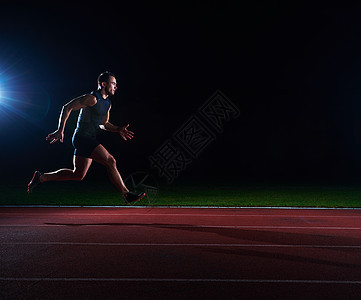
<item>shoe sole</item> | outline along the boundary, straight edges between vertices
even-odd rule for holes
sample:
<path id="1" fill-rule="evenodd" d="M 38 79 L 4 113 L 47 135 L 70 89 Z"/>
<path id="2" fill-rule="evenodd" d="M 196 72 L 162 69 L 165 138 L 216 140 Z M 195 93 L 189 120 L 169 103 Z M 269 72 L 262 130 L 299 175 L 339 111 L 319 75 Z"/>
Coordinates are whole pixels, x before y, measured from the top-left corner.
<path id="1" fill-rule="evenodd" d="M 33 184 L 35 177 L 36 179 L 36 177 L 38 173 L 38 171 L 35 171 L 34 175 L 33 175 L 32 179 L 28 185 L 28 191 L 27 189 L 28 194 L 32 193 L 32 191 L 36 186 L 40 184 L 40 182 L 34 186 L 31 185 Z"/>
<path id="2" fill-rule="evenodd" d="M 139 201 L 143 198 L 145 198 L 143 197 L 147 194 L 145 192 L 142 196 L 135 200 L 130 202 L 126 201 L 124 202 L 127 204 L 131 204 Z"/>

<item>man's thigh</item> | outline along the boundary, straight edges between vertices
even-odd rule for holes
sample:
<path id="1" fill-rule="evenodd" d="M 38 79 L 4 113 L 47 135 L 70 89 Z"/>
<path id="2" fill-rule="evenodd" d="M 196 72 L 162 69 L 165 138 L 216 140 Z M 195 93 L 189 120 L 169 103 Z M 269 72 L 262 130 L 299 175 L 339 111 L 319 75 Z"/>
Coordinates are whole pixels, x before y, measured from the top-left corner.
<path id="1" fill-rule="evenodd" d="M 99 144 L 93 151 L 91 154 L 91 158 L 97 162 L 102 164 L 105 165 L 109 164 L 109 162 L 114 160 L 113 156 L 109 153 L 103 145 Z"/>
<path id="2" fill-rule="evenodd" d="M 92 163 L 92 160 L 93 159 L 85 157 L 76 155 L 75 154 L 73 162 L 74 166 L 74 172 L 78 174 L 79 174 L 79 176 L 83 177 L 86 175 L 89 168 Z"/>

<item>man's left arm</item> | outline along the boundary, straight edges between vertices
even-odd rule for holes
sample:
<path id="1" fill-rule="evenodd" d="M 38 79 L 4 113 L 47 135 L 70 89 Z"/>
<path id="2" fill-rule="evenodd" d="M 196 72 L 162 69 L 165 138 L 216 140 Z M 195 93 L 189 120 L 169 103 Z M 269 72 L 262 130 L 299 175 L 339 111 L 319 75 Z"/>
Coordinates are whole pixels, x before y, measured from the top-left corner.
<path id="1" fill-rule="evenodd" d="M 113 124 L 109 122 L 110 111 L 110 107 L 102 122 L 99 126 L 101 129 L 112 132 L 116 132 L 120 134 L 123 138 L 124 140 L 131 139 L 133 138 L 134 134 L 133 132 L 128 130 L 129 124 L 125 125 L 127 126 L 120 127 Z"/>

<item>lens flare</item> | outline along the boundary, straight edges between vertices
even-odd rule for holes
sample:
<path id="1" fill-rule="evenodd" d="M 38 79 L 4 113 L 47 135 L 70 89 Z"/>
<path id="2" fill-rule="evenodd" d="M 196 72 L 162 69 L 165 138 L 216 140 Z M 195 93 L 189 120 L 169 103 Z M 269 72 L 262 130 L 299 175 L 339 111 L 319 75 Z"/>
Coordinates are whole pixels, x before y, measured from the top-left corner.
<path id="1" fill-rule="evenodd" d="M 50 97 L 46 90 L 42 87 L 31 82 L 27 82 L 18 77 L 10 76 L 6 78 L 4 74 L 0 74 L 2 78 L 0 82 L 0 111 L 1 119 L 5 120 L 8 118 L 14 119 L 16 117 L 20 117 L 25 120 L 32 123 L 37 123 L 45 118 L 48 113 L 50 106 Z"/>

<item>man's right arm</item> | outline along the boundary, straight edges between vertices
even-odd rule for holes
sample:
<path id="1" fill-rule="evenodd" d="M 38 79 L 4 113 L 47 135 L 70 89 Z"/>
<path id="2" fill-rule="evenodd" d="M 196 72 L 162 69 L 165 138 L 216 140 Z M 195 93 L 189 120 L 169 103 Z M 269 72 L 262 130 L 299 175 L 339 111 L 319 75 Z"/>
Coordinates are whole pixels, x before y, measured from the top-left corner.
<path id="1" fill-rule="evenodd" d="M 74 111 L 78 110 L 82 108 L 93 106 L 97 103 L 96 97 L 92 95 L 88 94 L 85 95 L 81 96 L 74 99 L 69 102 L 62 107 L 61 113 L 59 118 L 58 129 L 52 133 L 47 136 L 45 140 L 50 141 L 50 144 L 52 144 L 59 140 L 63 142 L 64 135 L 64 131 L 67 120 L 69 117 L 71 112 Z"/>

